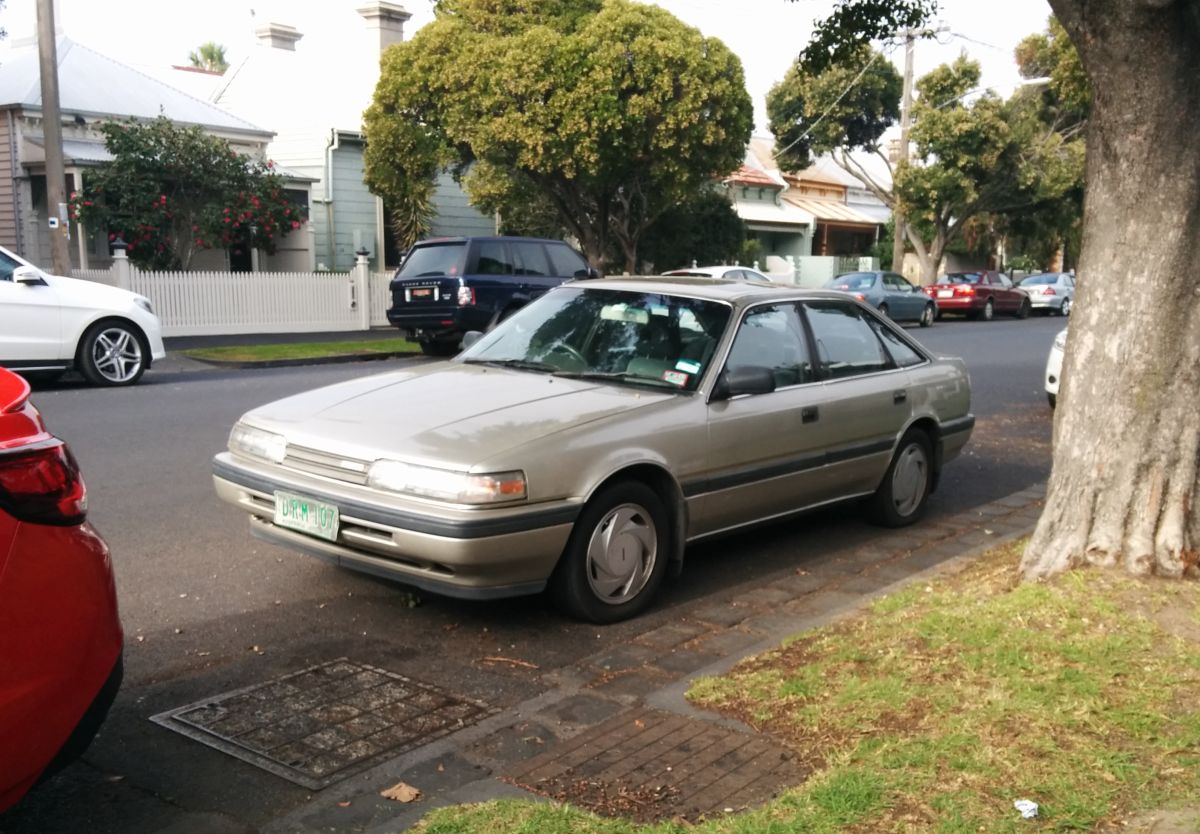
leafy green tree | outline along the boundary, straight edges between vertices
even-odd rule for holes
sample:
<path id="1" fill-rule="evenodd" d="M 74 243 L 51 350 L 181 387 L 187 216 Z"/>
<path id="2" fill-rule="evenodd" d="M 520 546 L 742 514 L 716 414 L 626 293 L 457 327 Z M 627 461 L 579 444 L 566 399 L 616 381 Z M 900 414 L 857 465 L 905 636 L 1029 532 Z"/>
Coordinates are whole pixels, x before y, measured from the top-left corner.
<path id="1" fill-rule="evenodd" d="M 1077 302 L 1073 309 L 1054 429 L 1054 460 L 1043 514 L 1024 554 L 1023 572 L 1037 578 L 1080 565 L 1121 566 L 1134 574 L 1195 575 L 1200 568 L 1200 324 L 1200 162 L 1194 139 L 1200 132 L 1200 0 L 1049 0 L 1052 10 L 1075 49 L 1092 92 L 1086 124 L 1086 180 Z M 803 55 L 819 66 L 898 28 L 897 18 L 926 20 L 936 4 L 923 0 L 841 0 L 832 16 L 818 26 Z"/>
<path id="2" fill-rule="evenodd" d="M 193 67 L 222 74 L 230 67 L 226 58 L 225 47 L 209 40 L 195 50 L 189 53 L 189 61 Z"/>
<path id="3" fill-rule="evenodd" d="M 364 122 L 368 142 L 364 171 L 370 188 L 396 207 L 416 198 L 440 169 L 455 169 L 477 208 L 507 217 L 520 215 L 520 201 L 532 192 L 540 195 L 595 263 L 602 262 L 611 244 L 620 249 L 627 269 L 636 269 L 639 239 L 659 216 L 741 162 L 751 129 L 752 109 L 739 60 L 718 40 L 705 37 L 658 7 L 626 0 L 440 0 L 434 21 L 385 53 L 380 81 Z"/>
<path id="4" fill-rule="evenodd" d="M 128 256 L 137 266 L 148 269 L 187 269 L 197 251 L 216 248 L 253 247 L 274 253 L 277 243 L 306 220 L 304 209 L 288 201 L 282 180 L 270 162 L 260 162 L 238 154 L 225 140 L 212 136 L 195 126 L 181 128 L 163 116 L 149 122 L 105 122 L 99 126 L 113 158 L 86 175 L 82 192 L 73 192 L 70 199 L 72 215 L 90 229 L 109 232 L 110 238 L 121 237 L 128 243 Z"/>
<path id="5" fill-rule="evenodd" d="M 660 272 L 671 269 L 689 267 L 694 260 L 701 265 L 732 262 L 741 257 L 746 237 L 745 225 L 739 217 L 726 196 L 714 187 L 702 191 L 690 199 L 664 212 L 646 232 L 639 251 L 643 260 L 652 264 L 655 271 Z"/>

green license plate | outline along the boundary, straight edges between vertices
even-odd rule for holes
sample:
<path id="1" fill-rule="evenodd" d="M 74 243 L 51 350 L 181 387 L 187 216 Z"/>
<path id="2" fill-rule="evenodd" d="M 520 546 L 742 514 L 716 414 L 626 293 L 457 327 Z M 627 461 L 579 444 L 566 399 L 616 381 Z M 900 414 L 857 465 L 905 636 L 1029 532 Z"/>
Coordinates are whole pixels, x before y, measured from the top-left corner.
<path id="1" fill-rule="evenodd" d="M 336 506 L 316 501 L 311 498 L 277 490 L 274 494 L 275 502 L 274 524 L 331 541 L 336 541 L 338 535 L 339 519 L 339 511 Z"/>

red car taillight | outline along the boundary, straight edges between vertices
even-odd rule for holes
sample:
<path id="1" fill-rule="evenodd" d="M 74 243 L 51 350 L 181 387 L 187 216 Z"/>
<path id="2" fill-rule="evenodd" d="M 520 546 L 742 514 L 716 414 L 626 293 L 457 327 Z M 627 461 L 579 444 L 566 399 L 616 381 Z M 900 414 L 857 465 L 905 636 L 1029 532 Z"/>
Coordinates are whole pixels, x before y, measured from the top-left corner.
<path id="1" fill-rule="evenodd" d="M 955 294 L 965 296 L 974 296 L 976 291 L 974 287 L 969 285 L 964 286 L 962 285 L 955 286 Z"/>
<path id="2" fill-rule="evenodd" d="M 79 524 L 85 519 L 87 510 L 86 487 L 74 458 L 65 444 L 56 439 L 0 452 L 0 507 L 19 521 L 65 526 Z"/>
<path id="3" fill-rule="evenodd" d="M 1056 295 L 1055 289 L 1047 285 L 1044 289 L 1042 294 L 1048 296 L 1052 296 Z"/>
<path id="4" fill-rule="evenodd" d="M 470 287 L 460 286 L 457 292 L 457 303 L 461 306 L 465 306 L 474 305 L 476 302 L 475 289 Z"/>
<path id="5" fill-rule="evenodd" d="M 854 296 L 857 300 L 861 301 L 865 301 L 866 299 L 865 295 L 861 293 L 855 293 Z"/>

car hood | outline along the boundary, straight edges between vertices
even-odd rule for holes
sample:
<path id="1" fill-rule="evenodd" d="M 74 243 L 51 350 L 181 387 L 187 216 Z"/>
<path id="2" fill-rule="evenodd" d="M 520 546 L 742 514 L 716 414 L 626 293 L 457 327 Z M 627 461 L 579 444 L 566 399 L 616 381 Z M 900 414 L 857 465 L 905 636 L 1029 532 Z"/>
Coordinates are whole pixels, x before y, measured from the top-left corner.
<path id="1" fill-rule="evenodd" d="M 55 292 L 61 305 L 98 309 L 108 309 L 116 311 L 124 311 L 135 305 L 135 300 L 142 296 L 127 290 L 91 281 L 77 279 L 43 273 L 44 280 Z"/>
<path id="2" fill-rule="evenodd" d="M 283 434 L 288 443 L 362 461 L 386 458 L 466 469 L 511 449 L 541 440 L 550 435 L 685 395 L 646 388 L 568 379 L 545 374 L 457 363 L 439 363 L 416 370 L 379 375 L 310 391 L 254 409 L 242 418 L 251 425 Z"/>

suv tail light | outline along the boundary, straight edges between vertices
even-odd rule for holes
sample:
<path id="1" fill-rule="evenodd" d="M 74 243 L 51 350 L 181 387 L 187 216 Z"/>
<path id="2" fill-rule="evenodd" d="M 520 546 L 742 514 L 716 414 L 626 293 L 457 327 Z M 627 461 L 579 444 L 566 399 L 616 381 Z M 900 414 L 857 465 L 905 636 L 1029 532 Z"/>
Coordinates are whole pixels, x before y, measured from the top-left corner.
<path id="1" fill-rule="evenodd" d="M 20 521 L 63 526 L 79 524 L 85 519 L 87 506 L 86 488 L 74 457 L 62 441 L 52 439 L 30 445 L 0 451 L 0 507 Z"/>
<path id="2" fill-rule="evenodd" d="M 457 291 L 457 303 L 461 306 L 468 306 L 476 304 L 475 289 L 470 287 L 460 286 Z"/>

